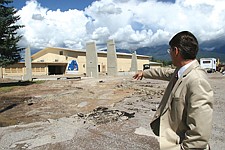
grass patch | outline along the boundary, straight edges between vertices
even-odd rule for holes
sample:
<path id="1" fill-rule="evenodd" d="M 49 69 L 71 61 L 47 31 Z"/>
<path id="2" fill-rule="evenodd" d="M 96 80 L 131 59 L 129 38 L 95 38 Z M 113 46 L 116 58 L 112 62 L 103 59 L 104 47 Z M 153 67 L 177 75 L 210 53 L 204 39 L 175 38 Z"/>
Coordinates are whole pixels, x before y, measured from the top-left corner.
<path id="1" fill-rule="evenodd" d="M 0 116 L 0 127 L 4 127 L 17 124 L 17 121 L 15 120 L 13 120 L 8 117 Z"/>
<path id="2" fill-rule="evenodd" d="M 45 82 L 46 81 L 31 81 L 33 82 L 27 81 L 23 82 L 19 81 L 20 82 L 14 82 L 4 83 L 0 83 L 0 93 L 6 93 L 11 91 L 18 87 L 27 86 L 33 84 L 41 84 Z"/>
<path id="3" fill-rule="evenodd" d="M 12 91 L 14 88 L 14 86 L 9 86 L 11 87 L 0 87 L 0 93 L 6 93 Z"/>
<path id="4" fill-rule="evenodd" d="M 31 81 L 35 84 L 41 84 L 45 82 L 44 80 L 41 80 L 37 81 Z"/>

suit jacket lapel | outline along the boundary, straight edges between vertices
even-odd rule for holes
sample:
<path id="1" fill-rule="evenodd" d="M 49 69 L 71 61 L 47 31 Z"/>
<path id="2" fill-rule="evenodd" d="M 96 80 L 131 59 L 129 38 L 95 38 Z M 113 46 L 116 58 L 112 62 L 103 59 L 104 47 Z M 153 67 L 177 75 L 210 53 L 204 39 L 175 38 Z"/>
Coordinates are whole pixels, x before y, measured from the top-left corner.
<path id="1" fill-rule="evenodd" d="M 165 93 L 163 97 L 158 110 L 156 110 L 160 112 L 157 112 L 161 115 L 163 114 L 165 109 L 169 106 L 166 105 L 168 105 L 168 101 L 170 101 L 171 97 L 171 91 L 172 91 L 174 86 L 175 86 L 177 80 L 176 77 L 177 79 L 176 75 L 177 75 L 179 69 L 177 68 L 174 72 L 168 85 L 165 91 Z"/>

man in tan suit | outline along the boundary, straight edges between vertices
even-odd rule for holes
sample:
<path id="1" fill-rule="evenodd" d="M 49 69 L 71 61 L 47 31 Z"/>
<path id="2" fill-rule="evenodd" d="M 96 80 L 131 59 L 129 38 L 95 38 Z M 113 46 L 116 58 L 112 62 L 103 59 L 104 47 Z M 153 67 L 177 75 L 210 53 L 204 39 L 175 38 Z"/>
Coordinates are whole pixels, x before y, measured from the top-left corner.
<path id="1" fill-rule="evenodd" d="M 211 87 L 207 80 L 207 76 L 204 70 L 201 69 L 196 57 L 198 50 L 198 42 L 195 36 L 188 31 L 183 31 L 176 34 L 169 42 L 170 48 L 168 51 L 171 57 L 173 65 L 177 66 L 175 70 L 163 68 L 151 69 L 136 73 L 133 77 L 135 79 L 149 78 L 154 79 L 168 80 L 169 82 L 161 102 L 150 125 L 154 133 L 160 137 L 160 150 L 202 150 L 209 149 L 208 140 L 209 142 L 212 127 L 213 105 L 213 92 Z"/>

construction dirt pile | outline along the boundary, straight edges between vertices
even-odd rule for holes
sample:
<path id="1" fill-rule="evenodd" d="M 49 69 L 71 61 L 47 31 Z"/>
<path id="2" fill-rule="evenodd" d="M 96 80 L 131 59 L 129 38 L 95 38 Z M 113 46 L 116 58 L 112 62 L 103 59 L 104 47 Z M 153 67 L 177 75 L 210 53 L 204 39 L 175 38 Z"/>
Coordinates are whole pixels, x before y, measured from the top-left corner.
<path id="1" fill-rule="evenodd" d="M 94 149 L 102 150 L 105 149 L 109 150 L 122 149 L 142 149 L 155 150 L 159 149 L 159 145 L 157 137 L 155 137 L 150 129 L 149 124 L 161 99 L 168 82 L 158 80 L 144 79 L 140 81 L 133 80 L 130 75 L 115 77 L 101 76 L 97 79 L 84 77 L 79 80 L 75 79 L 64 79 L 43 81 L 27 82 L 19 82 L 15 80 L 7 79 L 0 79 L 0 149 L 28 149 L 41 150 L 46 149 L 53 150 L 68 150 L 77 149 L 81 150 Z M 225 116 L 225 95 L 224 91 L 225 77 L 221 73 L 215 73 L 209 74 L 209 80 L 214 90 L 215 95 L 214 112 L 214 120 L 212 137 L 210 142 L 212 149 L 224 149 L 225 145 L 225 124 L 224 120 Z"/>

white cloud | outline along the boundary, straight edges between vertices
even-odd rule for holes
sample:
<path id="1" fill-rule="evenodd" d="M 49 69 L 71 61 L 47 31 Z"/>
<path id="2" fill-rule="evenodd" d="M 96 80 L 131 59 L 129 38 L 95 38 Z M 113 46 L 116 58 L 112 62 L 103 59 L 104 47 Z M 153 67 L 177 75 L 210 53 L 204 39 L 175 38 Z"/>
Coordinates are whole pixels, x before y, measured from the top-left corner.
<path id="1" fill-rule="evenodd" d="M 196 35 L 200 42 L 220 37 L 220 38 L 224 38 L 225 34 L 225 0 L 178 0 L 174 3 L 168 3 L 158 2 L 155 0 L 99 0 L 94 2 L 83 11 L 81 11 L 74 9 L 66 11 L 62 11 L 58 10 L 54 11 L 44 8 L 37 1 L 30 1 L 17 13 L 21 16 L 21 20 L 18 23 L 26 26 L 18 32 L 24 36 L 23 41 L 20 42 L 22 46 L 26 47 L 28 44 L 32 47 L 41 49 L 48 46 L 63 47 L 78 49 L 85 48 L 87 41 L 95 40 L 100 49 L 105 44 L 108 39 L 115 39 L 117 48 L 125 48 L 132 49 L 147 46 L 153 46 L 163 44 L 167 44 L 171 37 L 176 33 L 182 30 L 189 30 Z"/>
<path id="2" fill-rule="evenodd" d="M 108 40 L 108 38 L 110 35 L 110 33 L 107 27 L 100 27 L 96 29 L 95 30 L 92 35 L 91 37 L 92 39 L 97 41 L 101 41 L 106 42 L 104 41 Z"/>
<path id="3" fill-rule="evenodd" d="M 44 18 L 45 17 L 41 16 L 41 14 L 33 14 L 32 17 L 32 19 L 37 20 L 43 20 Z"/>
<path id="4" fill-rule="evenodd" d="M 21 43 L 29 45 L 35 48 L 43 48 L 49 46 L 62 46 L 70 48 L 83 48 L 83 44 L 85 44 L 86 36 L 87 32 L 85 26 L 88 21 L 88 19 L 85 15 L 83 11 L 79 11 L 75 9 L 62 12 L 58 9 L 57 11 L 51 11 L 46 8 L 42 8 L 36 1 L 31 1 L 18 12 L 21 18 L 18 23 L 26 26 L 20 30 L 20 34 L 24 35 L 24 39 L 28 43 L 22 42 Z M 22 45 L 25 46 L 27 45 Z"/>
<path id="5" fill-rule="evenodd" d="M 107 5 L 103 5 L 102 7 L 98 7 L 98 13 L 101 14 L 120 14 L 122 12 L 121 8 L 117 7 L 115 7 L 115 4 L 111 3 Z"/>

